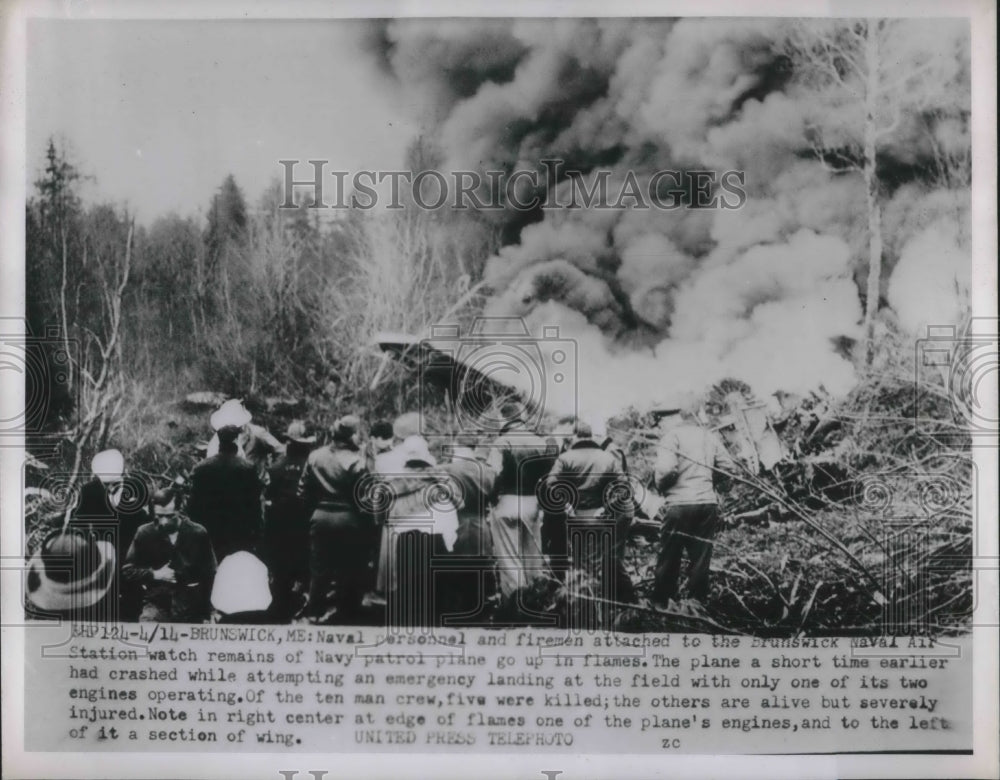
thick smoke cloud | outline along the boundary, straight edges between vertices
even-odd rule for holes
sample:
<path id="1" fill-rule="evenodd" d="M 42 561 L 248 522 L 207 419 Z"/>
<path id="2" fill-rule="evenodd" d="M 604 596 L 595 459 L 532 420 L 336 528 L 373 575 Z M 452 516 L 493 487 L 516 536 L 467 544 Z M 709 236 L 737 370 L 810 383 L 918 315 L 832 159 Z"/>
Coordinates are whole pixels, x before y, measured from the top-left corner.
<path id="1" fill-rule="evenodd" d="M 963 248 L 955 220 L 941 219 L 917 233 L 903 246 L 898 263 L 889 284 L 888 299 L 904 328 L 914 335 L 925 335 L 927 326 L 956 324 L 962 316 L 962 305 L 970 299 L 971 265 L 968 250 Z"/>
<path id="2" fill-rule="evenodd" d="M 534 329 L 553 324 L 580 343 L 580 406 L 604 414 L 675 392 L 699 390 L 725 376 L 742 377 L 761 397 L 780 390 L 847 392 L 855 378 L 845 347 L 860 337 L 867 243 L 864 185 L 858 174 L 827 169 L 814 155 L 805 128 L 831 106 L 799 81 L 781 45 L 789 30 L 786 20 L 641 20 L 392 21 L 383 30 L 381 57 L 423 108 L 429 134 L 438 140 L 446 169 L 542 169 L 540 160 L 560 158 L 591 187 L 599 171 L 610 171 L 608 190 L 615 194 L 630 171 L 644 187 L 655 170 L 745 170 L 747 199 L 742 209 L 552 209 L 524 215 L 509 209 L 499 214 L 508 243 L 486 264 L 485 277 L 493 292 L 486 314 L 523 316 Z M 908 23 L 887 55 L 893 67 L 907 69 L 935 54 L 927 88 L 901 105 L 900 120 L 881 148 L 886 248 L 883 293 L 905 327 L 913 327 L 917 311 L 955 311 L 963 284 L 935 285 L 932 275 L 953 279 L 969 254 L 963 231 L 969 209 L 955 185 L 931 174 L 968 148 L 968 29 L 934 20 Z M 564 203 L 572 183 L 563 179 L 549 195 Z"/>

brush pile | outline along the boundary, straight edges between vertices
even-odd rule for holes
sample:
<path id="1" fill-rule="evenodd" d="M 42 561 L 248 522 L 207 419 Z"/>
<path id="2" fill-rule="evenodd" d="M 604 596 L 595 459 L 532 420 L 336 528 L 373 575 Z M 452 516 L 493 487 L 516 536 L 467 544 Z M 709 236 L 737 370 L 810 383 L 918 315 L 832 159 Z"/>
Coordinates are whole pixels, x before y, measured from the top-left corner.
<path id="1" fill-rule="evenodd" d="M 846 398 L 838 402 L 818 392 L 803 398 L 778 396 L 784 411 L 772 422 L 785 455 L 771 468 L 732 474 L 733 487 L 722 503 L 724 526 L 716 538 L 710 594 L 704 614 L 728 630 L 766 636 L 916 634 L 951 634 L 969 629 L 972 605 L 974 469 L 961 389 L 947 386 L 945 376 L 917 376 L 910 357 L 877 363 Z M 641 592 L 649 593 L 657 548 L 655 521 L 640 521 L 629 547 L 628 569 Z M 625 436 L 633 470 L 648 485 L 655 446 L 650 420 L 631 413 L 616 421 L 630 432 Z M 629 628 L 678 630 L 671 618 L 645 613 L 628 622 Z"/>

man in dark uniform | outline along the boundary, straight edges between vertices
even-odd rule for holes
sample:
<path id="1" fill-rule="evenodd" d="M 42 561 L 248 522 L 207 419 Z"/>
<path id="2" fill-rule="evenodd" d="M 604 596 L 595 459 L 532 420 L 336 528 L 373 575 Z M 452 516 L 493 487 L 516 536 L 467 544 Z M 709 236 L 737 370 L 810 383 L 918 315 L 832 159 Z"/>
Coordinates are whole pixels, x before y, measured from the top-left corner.
<path id="1" fill-rule="evenodd" d="M 331 443 L 314 451 L 309 455 L 298 486 L 298 492 L 307 512 L 311 513 L 309 524 L 309 559 L 310 581 L 307 610 L 311 621 L 318 624 L 341 623 L 358 618 L 368 568 L 372 518 L 361 510 L 359 503 L 361 499 L 359 483 L 368 473 L 359 444 L 360 419 L 353 415 L 348 415 L 335 422 Z"/>
<path id="2" fill-rule="evenodd" d="M 308 559 L 308 518 L 304 504 L 298 493 L 298 485 L 307 460 L 316 442 L 315 436 L 308 435 L 303 420 L 294 420 L 288 427 L 285 437 L 285 454 L 269 468 L 269 482 L 265 494 L 265 522 L 262 552 L 270 571 L 272 596 L 271 615 L 277 622 L 291 619 L 302 605 L 309 576 Z"/>
<path id="3" fill-rule="evenodd" d="M 585 572 L 599 583 L 602 598 L 613 601 L 632 602 L 635 596 L 633 586 L 623 567 L 624 553 L 630 525 L 632 521 L 632 498 L 627 477 L 621 470 L 621 461 L 617 456 L 603 449 L 594 438 L 592 426 L 584 421 L 577 421 L 572 442 L 567 450 L 559 455 L 545 481 L 546 495 L 565 497 L 567 548 L 570 565 Z"/>
<path id="4" fill-rule="evenodd" d="M 262 482 L 256 467 L 238 454 L 236 442 L 241 428 L 224 417 L 213 415 L 213 424 L 216 428 L 220 443 L 220 453 L 206 459 L 196 466 L 191 477 L 191 490 L 188 502 L 188 514 L 193 521 L 201 525 L 208 531 L 218 561 L 238 550 L 253 551 L 259 539 L 262 526 Z"/>

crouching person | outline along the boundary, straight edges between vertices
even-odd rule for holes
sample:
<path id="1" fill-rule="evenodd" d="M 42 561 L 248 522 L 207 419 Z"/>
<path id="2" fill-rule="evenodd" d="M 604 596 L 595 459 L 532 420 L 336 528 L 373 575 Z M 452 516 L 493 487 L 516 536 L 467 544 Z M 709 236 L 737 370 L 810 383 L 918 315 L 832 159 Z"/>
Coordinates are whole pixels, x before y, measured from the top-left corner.
<path id="1" fill-rule="evenodd" d="M 361 488 L 359 484 L 368 473 L 359 444 L 360 419 L 353 415 L 346 415 L 334 423 L 331 443 L 312 452 L 307 461 L 299 483 L 298 492 L 307 511 L 311 511 L 309 527 L 309 561 L 310 581 L 307 614 L 312 622 L 322 624 L 351 622 L 360 618 L 361 600 L 366 588 L 372 520 L 359 506 Z"/>
<path id="2" fill-rule="evenodd" d="M 216 561 L 208 533 L 204 527 L 191 521 L 181 513 L 175 491 L 169 488 L 153 494 L 154 521 L 143 525 L 138 529 L 127 554 L 121 575 L 127 587 L 138 591 L 137 597 L 141 605 L 140 622 L 184 622 L 197 623 L 207 621 L 211 612 L 209 596 L 216 569 Z"/>

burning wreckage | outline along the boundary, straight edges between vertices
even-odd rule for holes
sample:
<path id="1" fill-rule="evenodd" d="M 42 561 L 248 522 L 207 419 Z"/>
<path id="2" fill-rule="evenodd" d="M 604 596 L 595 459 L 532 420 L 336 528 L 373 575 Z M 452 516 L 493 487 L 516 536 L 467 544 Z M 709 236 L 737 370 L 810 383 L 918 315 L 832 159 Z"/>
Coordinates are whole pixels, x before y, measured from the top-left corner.
<path id="1" fill-rule="evenodd" d="M 806 397 L 778 391 L 774 394 L 775 402 L 770 405 L 758 398 L 744 381 L 726 378 L 713 386 L 698 400 L 702 422 L 719 434 L 744 472 L 733 477 L 722 509 L 730 524 L 765 525 L 790 518 L 789 502 L 808 508 L 851 497 L 854 485 L 843 463 L 841 422 L 835 416 L 830 398 L 823 392 L 812 392 Z M 517 381 L 518 372 L 495 370 L 500 359 L 485 360 L 474 352 L 465 354 L 446 339 L 427 339 L 399 333 L 383 333 L 375 340 L 385 362 L 394 359 L 418 376 L 422 393 L 437 394 L 476 430 L 486 428 L 479 424 L 505 400 L 516 399 L 552 424 L 560 416 L 542 402 L 540 409 L 531 406 L 532 381 Z M 612 443 L 626 454 L 631 472 L 645 485 L 651 484 L 652 463 L 659 438 L 660 413 L 654 409 L 631 409 L 610 420 L 604 446 Z M 639 503 L 635 531 L 652 532 L 659 527 L 655 519 L 663 500 L 652 490 L 645 490 Z M 379 383 L 381 371 L 372 382 L 373 387 Z"/>

